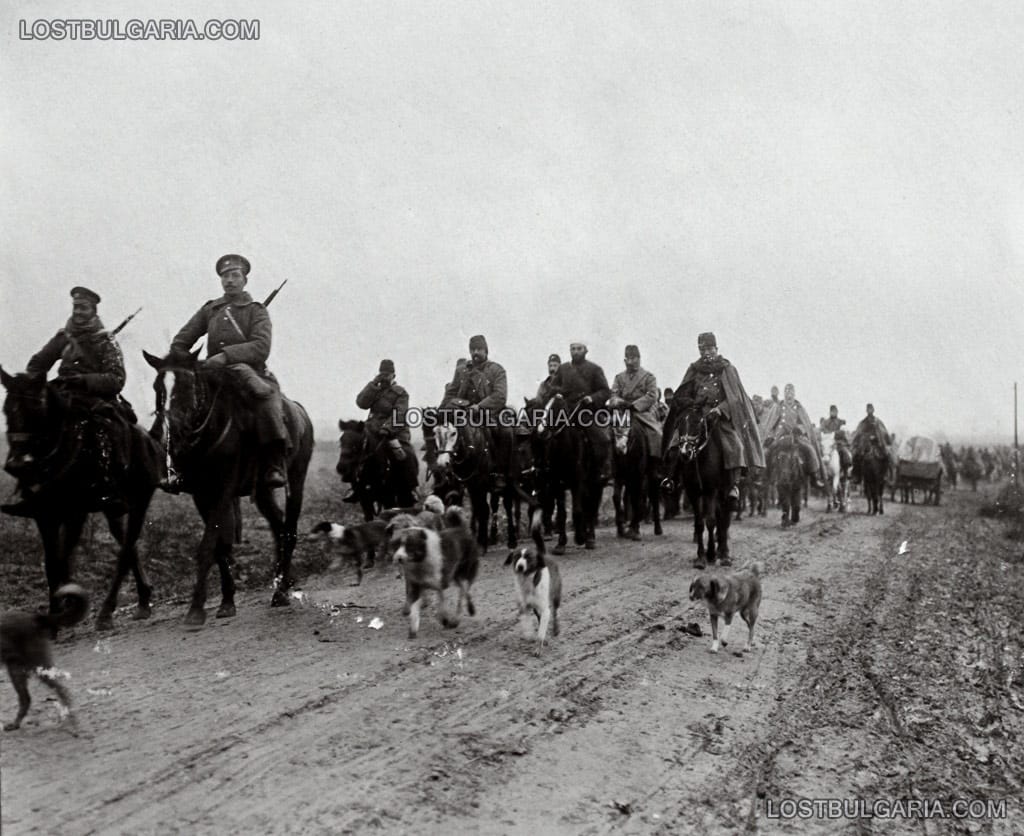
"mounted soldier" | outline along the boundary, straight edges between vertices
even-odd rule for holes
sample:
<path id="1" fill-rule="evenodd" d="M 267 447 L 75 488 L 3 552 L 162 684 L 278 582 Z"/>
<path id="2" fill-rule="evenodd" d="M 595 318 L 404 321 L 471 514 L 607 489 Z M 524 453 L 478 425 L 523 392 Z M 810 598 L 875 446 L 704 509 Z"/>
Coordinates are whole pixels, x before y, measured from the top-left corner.
<path id="1" fill-rule="evenodd" d="M 860 466 L 861 459 L 873 443 L 888 456 L 889 447 L 892 440 L 883 422 L 874 415 L 874 405 L 869 402 L 866 406 L 866 415 L 858 424 L 852 439 L 853 455 L 853 467 L 852 478 L 855 483 L 861 480 Z"/>
<path id="2" fill-rule="evenodd" d="M 506 372 L 501 365 L 489 359 L 489 348 L 484 335 L 475 335 L 469 341 L 470 358 L 468 362 L 457 366 L 453 379 L 445 388 L 440 411 L 455 418 L 462 411 L 469 416 L 474 424 L 478 423 L 487 428 L 491 444 L 492 486 L 495 490 L 503 490 L 512 465 L 513 437 L 512 426 L 503 426 L 500 417 L 507 404 L 507 385 Z"/>
<path id="3" fill-rule="evenodd" d="M 260 481 L 269 488 L 285 487 L 287 480 L 285 463 L 288 435 L 283 418 L 283 406 L 279 384 L 266 365 L 271 350 L 272 326 L 265 305 L 255 301 L 245 289 L 251 268 L 250 262 L 241 255 L 229 254 L 217 260 L 215 268 L 224 292 L 221 297 L 206 302 L 175 336 L 171 344 L 171 355 L 187 354 L 198 339 L 206 337 L 207 358 L 203 364 L 206 369 L 226 369 L 242 409 L 252 414 L 260 447 Z M 173 480 L 166 487 L 172 491 L 181 489 Z"/>
<path id="4" fill-rule="evenodd" d="M 767 448 L 771 448 L 785 437 L 792 438 L 798 449 L 806 472 L 815 482 L 818 487 L 824 487 L 825 476 L 821 453 L 818 443 L 818 434 L 801 403 L 795 397 L 795 387 L 789 382 L 785 387 L 783 400 L 770 406 L 761 426 L 762 437 Z M 768 449 L 768 456 L 772 459 L 772 450 Z"/>
<path id="5" fill-rule="evenodd" d="M 552 353 L 548 358 L 547 363 L 548 377 L 541 382 L 538 388 L 536 398 L 537 403 L 543 408 L 554 395 L 554 378 L 561 364 L 560 356 L 556 353 Z"/>
<path id="6" fill-rule="evenodd" d="M 388 358 L 380 361 L 378 374 L 361 390 L 356 399 L 358 408 L 370 410 L 364 425 L 363 461 L 377 449 L 378 445 L 387 443 L 387 454 L 396 462 L 404 461 L 408 454 L 405 447 L 411 444 L 410 433 L 405 421 L 409 405 L 409 397 L 407 391 L 395 382 L 396 375 L 394 362 Z M 343 498 L 343 502 L 359 502 L 356 488 L 358 478 L 348 495 Z"/>
<path id="7" fill-rule="evenodd" d="M 728 498 L 732 511 L 738 510 L 739 500 L 738 478 L 750 467 L 765 467 L 764 454 L 751 401 L 743 387 L 737 370 L 728 360 L 719 355 L 715 335 L 709 331 L 698 336 L 699 359 L 690 365 L 674 394 L 667 423 L 674 425 L 683 410 L 699 407 L 702 418 L 717 418 L 711 426 L 718 437 L 729 481 Z M 668 432 L 663 437 L 663 447 L 670 440 Z"/>
<path id="8" fill-rule="evenodd" d="M 661 404 L 655 375 L 642 368 L 640 351 L 636 345 L 627 345 L 624 354 L 625 371 L 618 373 L 614 379 L 607 404 L 610 409 L 626 410 L 629 420 L 615 427 L 615 436 L 624 448 L 633 420 L 638 422 L 647 439 L 650 458 L 661 460 L 662 421 L 658 408 Z"/>
<path id="9" fill-rule="evenodd" d="M 843 428 L 847 422 L 838 416 L 838 409 L 836 405 L 830 405 L 830 413 L 827 419 L 823 418 L 819 421 L 822 433 L 833 433 L 833 441 L 840 456 L 841 467 L 846 471 L 852 464 L 852 455 L 847 434 Z"/>
<path id="10" fill-rule="evenodd" d="M 554 392 L 563 396 L 577 423 L 584 428 L 599 468 L 599 478 L 605 484 L 611 481 L 613 472 L 611 436 L 607 425 L 601 427 L 595 417 L 597 411 L 604 407 L 611 393 L 605 374 L 600 366 L 586 359 L 588 348 L 583 341 L 570 342 L 571 362 L 561 364 L 552 382 Z"/>
<path id="11" fill-rule="evenodd" d="M 101 297 L 89 288 L 77 286 L 69 292 L 73 300 L 72 313 L 66 324 L 27 364 L 26 375 L 44 381 L 50 368 L 59 360 L 58 375 L 51 385 L 64 396 L 71 411 L 82 416 L 85 421 L 81 446 L 90 460 L 94 475 L 93 495 L 96 499 L 90 509 L 122 514 L 127 508 L 118 483 L 127 458 L 126 448 L 131 425 L 136 419 L 130 405 L 120 395 L 126 378 L 122 353 L 113 335 L 106 331 L 97 313 Z M 17 503 L 2 506 L 3 512 L 18 516 L 34 516 L 35 496 L 42 486 L 28 476 L 20 486 L 23 498 Z M 5 468 L 17 476 L 20 472 L 31 473 L 30 455 L 9 459 Z"/>

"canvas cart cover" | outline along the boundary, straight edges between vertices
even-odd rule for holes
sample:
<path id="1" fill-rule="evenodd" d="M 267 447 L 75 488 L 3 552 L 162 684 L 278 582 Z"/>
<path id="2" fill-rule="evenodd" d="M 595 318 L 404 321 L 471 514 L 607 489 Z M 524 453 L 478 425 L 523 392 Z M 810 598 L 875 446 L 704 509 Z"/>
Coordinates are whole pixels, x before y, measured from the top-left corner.
<path id="1" fill-rule="evenodd" d="M 900 446 L 898 456 L 900 461 L 927 463 L 936 463 L 940 461 L 939 450 L 939 445 L 932 439 L 920 436 L 914 436 L 904 440 Z"/>

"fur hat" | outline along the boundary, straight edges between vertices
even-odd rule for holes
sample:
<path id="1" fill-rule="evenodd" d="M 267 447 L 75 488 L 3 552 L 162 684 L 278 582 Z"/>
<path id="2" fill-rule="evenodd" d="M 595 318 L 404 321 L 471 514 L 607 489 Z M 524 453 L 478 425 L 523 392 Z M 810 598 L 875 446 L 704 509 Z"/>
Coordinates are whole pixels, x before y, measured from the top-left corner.
<path id="1" fill-rule="evenodd" d="M 640 353 L 639 348 L 635 345 L 630 344 L 625 347 L 624 354 L 625 358 L 633 357 L 640 358 Z"/>
<path id="2" fill-rule="evenodd" d="M 555 362 L 561 364 L 560 356 L 556 353 L 552 353 L 548 358 L 547 363 Z"/>
<path id="3" fill-rule="evenodd" d="M 717 342 L 714 333 L 710 332 L 703 332 L 698 337 L 698 348 L 707 347 L 717 347 Z"/>
<path id="4" fill-rule="evenodd" d="M 379 373 L 394 374 L 395 372 L 395 366 L 392 360 L 388 359 L 384 359 L 380 361 L 379 369 Z"/>
<path id="5" fill-rule="evenodd" d="M 489 349 L 485 337 L 482 335 L 475 335 L 469 339 L 469 348 L 471 351 L 475 348 L 481 348 L 485 351 L 489 351 Z"/>

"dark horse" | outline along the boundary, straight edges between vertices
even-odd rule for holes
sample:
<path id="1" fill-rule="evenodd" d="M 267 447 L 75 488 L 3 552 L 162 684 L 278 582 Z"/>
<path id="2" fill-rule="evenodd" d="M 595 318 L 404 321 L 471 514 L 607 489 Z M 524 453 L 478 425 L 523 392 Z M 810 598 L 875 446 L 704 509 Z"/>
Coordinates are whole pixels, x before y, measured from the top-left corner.
<path id="1" fill-rule="evenodd" d="M 782 435 L 769 449 L 771 480 L 775 486 L 779 504 L 781 508 L 781 523 L 783 528 L 798 524 L 806 479 L 799 448 L 793 437 L 789 435 Z"/>
<path id="2" fill-rule="evenodd" d="M 859 468 L 863 481 L 864 491 L 868 504 L 868 514 L 884 514 L 883 496 L 887 472 L 889 467 L 889 457 L 887 451 L 879 445 L 877 439 L 871 438 L 867 447 L 856 454 L 859 458 Z"/>
<path id="3" fill-rule="evenodd" d="M 639 527 L 649 507 L 655 536 L 662 535 L 660 508 L 660 458 L 652 454 L 647 434 L 639 422 L 633 421 L 625 439 L 617 439 L 615 447 L 615 475 L 613 491 L 617 536 L 637 540 L 641 539 Z M 629 511 L 629 528 L 625 527 L 626 505 Z"/>
<path id="4" fill-rule="evenodd" d="M 415 493 L 418 483 L 418 462 L 410 444 L 402 444 L 406 457 L 401 461 L 392 460 L 388 438 L 380 436 L 370 450 L 366 448 L 365 422 L 353 420 L 339 420 L 339 428 L 342 434 L 339 441 L 340 453 L 336 469 L 342 479 L 357 489 L 365 520 L 370 521 L 384 509 L 414 506 L 416 499 Z"/>
<path id="5" fill-rule="evenodd" d="M 72 406 L 56 384 L 47 385 L 44 378 L 24 375 L 12 376 L 0 369 L 0 377 L 7 393 L 4 405 L 10 448 L 6 469 L 19 478 L 44 485 L 34 497 L 35 519 L 43 543 L 45 572 L 50 594 L 50 610 L 55 613 L 55 592 L 75 575 L 72 557 L 89 513 L 97 509 L 92 491 L 96 469 L 88 442 L 91 417 L 86 410 Z M 97 616 L 97 629 L 112 629 L 119 589 L 129 570 L 135 578 L 138 600 L 134 618 L 141 619 L 150 617 L 152 590 L 136 549 L 150 501 L 162 475 L 163 452 L 158 442 L 137 425 L 131 424 L 129 442 L 123 445 L 124 467 L 117 481 L 128 507 L 126 516 L 105 512 L 110 530 L 119 547 L 116 572 Z"/>
<path id="6" fill-rule="evenodd" d="M 248 410 L 232 405 L 240 399 L 223 371 L 201 369 L 196 362 L 198 352 L 179 358 L 159 358 L 144 352 L 147 362 L 158 372 L 154 384 L 156 407 L 155 434 L 165 431 L 172 461 L 203 520 L 204 532 L 198 548 L 196 580 L 186 624 L 200 627 L 206 619 L 207 575 L 215 561 L 220 569 L 222 598 L 217 618 L 235 616 L 235 587 L 230 568 L 230 556 L 241 526 L 238 497 L 252 495 L 259 510 L 268 521 L 275 540 L 276 560 L 272 606 L 289 605 L 291 559 L 297 540 L 297 526 L 303 500 L 304 483 L 314 445 L 311 421 L 301 405 L 283 397 L 285 424 L 288 434 L 286 501 L 282 509 L 273 491 L 256 480 L 257 450 L 254 428 L 245 427 Z M 165 372 L 173 372 L 174 383 L 169 398 L 164 380 Z"/>
<path id="7" fill-rule="evenodd" d="M 548 423 L 538 426 L 538 435 L 546 443 L 546 462 L 547 488 L 558 502 L 559 495 L 564 496 L 566 489 L 571 493 L 574 543 L 588 549 L 596 548 L 596 525 L 603 489 L 600 477 L 600 468 L 585 429 L 573 422 L 574 416 L 563 397 L 559 395 L 552 399 L 546 411 Z M 564 554 L 566 541 L 564 503 L 563 498 L 555 524 L 559 542 L 553 550 L 555 554 Z"/>
<path id="8" fill-rule="evenodd" d="M 730 566 L 728 535 L 732 515 L 728 503 L 729 480 L 722 449 L 714 428 L 695 405 L 679 409 L 672 426 L 667 419 L 663 432 L 671 433 L 678 427 L 680 442 L 681 473 L 685 492 L 694 514 L 694 541 L 697 545 L 697 556 L 693 564 L 698 568 L 705 568 L 707 564 L 717 562 L 723 566 Z M 704 540 L 705 527 L 708 534 L 706 548 Z"/>
<path id="9" fill-rule="evenodd" d="M 438 426 L 434 432 L 436 454 L 432 450 L 428 463 L 432 468 L 436 493 L 448 504 L 451 497 L 468 493 L 471 507 L 471 530 L 483 554 L 489 545 L 488 524 L 490 512 L 488 497 L 490 486 L 491 459 L 489 439 L 485 428 L 464 424 L 457 428 Z"/>

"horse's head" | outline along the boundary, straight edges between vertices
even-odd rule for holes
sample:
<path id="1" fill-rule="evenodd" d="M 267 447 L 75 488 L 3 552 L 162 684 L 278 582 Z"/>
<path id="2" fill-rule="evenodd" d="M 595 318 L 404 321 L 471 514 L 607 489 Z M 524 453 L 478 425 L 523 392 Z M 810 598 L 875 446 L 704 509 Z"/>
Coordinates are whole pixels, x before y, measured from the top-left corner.
<path id="1" fill-rule="evenodd" d="M 700 408 L 693 401 L 688 401 L 679 405 L 679 411 L 676 425 L 679 435 L 679 445 L 680 455 L 692 461 L 708 443 L 708 419 L 702 416 Z"/>
<path id="2" fill-rule="evenodd" d="M 355 477 L 357 467 L 361 459 L 365 437 L 365 422 L 354 420 L 339 420 L 338 424 L 341 434 L 339 441 L 340 452 L 336 470 L 344 481 L 352 482 Z"/>
<path id="3" fill-rule="evenodd" d="M 143 350 L 144 359 L 157 373 L 153 384 L 156 400 L 156 420 L 154 428 L 159 439 L 163 440 L 162 424 L 167 417 L 171 437 L 167 441 L 181 453 L 187 448 L 186 439 L 193 443 L 210 416 L 212 407 L 211 381 L 214 388 L 219 389 L 219 382 L 214 379 L 224 371 L 205 370 L 198 359 L 199 349 L 194 352 L 172 352 L 162 359 Z M 165 376 L 168 371 L 172 376 L 172 386 L 169 394 L 166 387 Z"/>
<path id="4" fill-rule="evenodd" d="M 18 478 L 31 469 L 36 459 L 38 443 L 45 435 L 50 413 L 50 399 L 59 397 L 47 387 L 45 377 L 25 374 L 10 375 L 0 367 L 0 379 L 7 392 L 3 405 L 9 445 L 8 457 L 4 469 Z"/>

